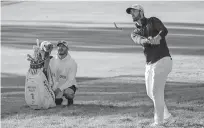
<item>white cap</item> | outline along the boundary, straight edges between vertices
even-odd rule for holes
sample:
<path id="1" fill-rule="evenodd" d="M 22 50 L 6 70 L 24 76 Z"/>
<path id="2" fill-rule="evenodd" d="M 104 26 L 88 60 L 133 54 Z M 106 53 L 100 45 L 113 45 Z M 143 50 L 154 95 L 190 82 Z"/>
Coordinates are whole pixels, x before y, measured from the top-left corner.
<path id="1" fill-rule="evenodd" d="M 133 9 L 139 10 L 143 12 L 144 12 L 144 10 L 142 6 L 137 4 L 135 4 L 130 7 L 126 9 L 126 11 L 129 15 L 130 14 L 130 10 Z"/>

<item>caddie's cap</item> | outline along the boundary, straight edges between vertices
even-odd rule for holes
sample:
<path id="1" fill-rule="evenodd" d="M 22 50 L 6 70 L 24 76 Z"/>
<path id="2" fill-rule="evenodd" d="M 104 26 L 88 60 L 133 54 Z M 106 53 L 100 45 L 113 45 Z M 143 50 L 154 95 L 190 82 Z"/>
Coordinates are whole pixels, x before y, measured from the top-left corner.
<path id="1" fill-rule="evenodd" d="M 130 7 L 126 9 L 126 11 L 129 15 L 130 14 L 130 10 L 133 9 L 139 10 L 144 12 L 144 10 L 142 6 L 137 4 L 135 4 Z"/>
<path id="2" fill-rule="evenodd" d="M 64 40 L 60 40 L 59 42 L 58 40 L 57 46 L 59 46 L 59 44 L 62 44 L 68 48 L 68 43 Z"/>

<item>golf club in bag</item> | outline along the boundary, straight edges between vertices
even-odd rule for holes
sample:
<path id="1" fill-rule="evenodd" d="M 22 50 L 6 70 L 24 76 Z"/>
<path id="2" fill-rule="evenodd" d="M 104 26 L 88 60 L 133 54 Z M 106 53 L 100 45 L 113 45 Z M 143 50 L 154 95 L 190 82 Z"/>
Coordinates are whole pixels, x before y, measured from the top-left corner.
<path id="1" fill-rule="evenodd" d="M 28 106 L 34 109 L 46 109 L 57 106 L 56 105 L 55 102 L 55 95 L 52 89 L 53 82 L 49 66 L 49 62 L 51 58 L 51 56 L 50 55 L 53 48 L 53 46 L 50 42 L 46 41 L 43 41 L 40 46 L 40 44 L 38 39 L 36 40 L 37 44 L 38 45 L 33 47 L 34 53 L 33 58 L 32 56 L 28 54 L 27 56 L 27 60 L 30 61 L 30 66 L 26 76 L 25 83 L 25 100 Z"/>

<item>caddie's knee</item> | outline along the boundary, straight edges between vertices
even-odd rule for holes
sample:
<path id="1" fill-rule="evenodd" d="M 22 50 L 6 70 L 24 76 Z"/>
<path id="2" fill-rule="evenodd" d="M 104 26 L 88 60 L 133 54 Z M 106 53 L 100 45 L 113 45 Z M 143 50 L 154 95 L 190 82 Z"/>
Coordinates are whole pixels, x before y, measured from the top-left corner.
<path id="1" fill-rule="evenodd" d="M 64 90 L 64 95 L 66 99 L 73 99 L 76 91 L 76 89 L 75 85 L 72 86 Z"/>

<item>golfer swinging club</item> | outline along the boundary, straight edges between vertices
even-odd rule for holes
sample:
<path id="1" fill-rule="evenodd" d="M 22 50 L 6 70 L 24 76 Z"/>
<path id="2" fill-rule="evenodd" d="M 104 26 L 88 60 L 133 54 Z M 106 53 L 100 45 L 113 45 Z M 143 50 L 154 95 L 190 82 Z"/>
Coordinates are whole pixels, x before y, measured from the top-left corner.
<path id="1" fill-rule="evenodd" d="M 146 56 L 146 62 L 145 81 L 147 94 L 152 100 L 154 104 L 154 123 L 150 126 L 157 126 L 162 125 L 165 121 L 171 117 L 171 115 L 168 110 L 164 101 L 164 89 L 168 74 L 171 72 L 172 68 L 172 60 L 165 38 L 166 34 L 167 36 L 168 31 L 164 25 L 158 18 L 154 17 L 146 18 L 144 15 L 144 11 L 142 6 L 135 4 L 125 10 L 127 13 L 132 15 L 133 21 L 136 22 L 136 29 L 131 33 L 131 37 L 134 42 L 141 45 L 143 47 L 145 58 Z"/>

